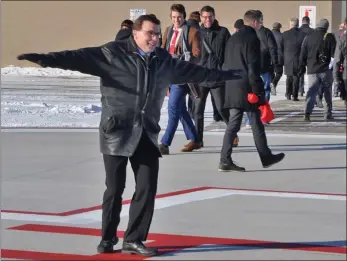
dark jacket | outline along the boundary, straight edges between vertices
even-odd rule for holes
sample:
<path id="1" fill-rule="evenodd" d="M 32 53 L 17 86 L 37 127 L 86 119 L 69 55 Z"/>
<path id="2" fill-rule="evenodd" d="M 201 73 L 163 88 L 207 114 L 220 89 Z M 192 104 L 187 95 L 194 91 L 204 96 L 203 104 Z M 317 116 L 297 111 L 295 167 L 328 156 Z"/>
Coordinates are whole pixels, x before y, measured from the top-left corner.
<path id="1" fill-rule="evenodd" d="M 230 37 L 230 34 L 227 28 L 218 25 L 218 24 L 214 23 L 211 27 L 207 29 L 202 24 L 200 31 L 201 42 L 202 41 L 205 41 L 208 47 L 202 42 L 201 45 L 201 49 L 199 65 L 209 68 L 216 68 L 220 69 L 224 62 L 224 56 L 225 46 L 227 42 Z M 207 86 L 212 87 L 214 86 L 208 83 L 207 82 Z M 208 48 L 212 48 L 209 51 Z M 211 51 L 211 53 L 208 52 Z M 205 84 L 200 84 L 203 85 Z"/>
<path id="2" fill-rule="evenodd" d="M 283 35 L 279 30 L 275 29 L 273 29 L 272 32 L 275 38 L 277 44 L 278 56 L 278 64 L 283 66 L 284 62 L 283 53 L 281 47 L 283 43 Z"/>
<path id="3" fill-rule="evenodd" d="M 302 32 L 299 28 L 292 28 L 289 30 L 284 32 L 283 35 L 283 43 L 281 47 L 282 51 L 284 55 L 284 74 L 290 76 L 294 76 L 298 74 L 300 69 L 299 65 L 299 61 L 302 43 L 304 39 L 306 36 L 306 34 Z"/>
<path id="4" fill-rule="evenodd" d="M 99 127 L 100 139 L 100 151 L 104 154 L 131 157 L 135 151 L 141 138 L 144 130 L 154 145 L 158 147 L 158 136 L 160 129 L 159 123 L 162 106 L 167 88 L 170 84 L 199 83 L 203 81 L 225 81 L 233 78 L 232 72 L 223 72 L 219 70 L 209 69 L 174 58 L 165 50 L 158 47 L 147 59 L 140 55 L 134 40 L 131 36 L 127 41 L 114 41 L 99 47 L 84 48 L 70 51 L 55 52 L 46 54 L 27 54 L 25 59 L 39 63 L 41 66 L 73 70 L 100 77 L 100 83 L 102 110 L 101 119 Z"/>
<path id="5" fill-rule="evenodd" d="M 273 67 L 278 64 L 278 55 L 277 44 L 274 36 L 270 29 L 267 28 L 263 26 L 258 30 L 256 30 L 256 32 L 261 43 L 261 73 L 270 73 L 273 71 Z"/>
<path id="6" fill-rule="evenodd" d="M 127 29 L 121 29 L 117 34 L 115 40 L 127 40 L 132 34 L 132 29 L 131 29 L 125 28 Z"/>
<path id="7" fill-rule="evenodd" d="M 246 72 L 240 80 L 228 81 L 226 82 L 224 107 L 229 109 L 234 108 L 242 109 L 248 111 L 254 107 L 249 104 L 247 97 L 248 93 L 254 93 L 258 95 L 264 95 L 264 83 L 260 75 L 260 69 L 261 61 L 260 56 L 261 52 L 260 45 L 260 41 L 257 36 L 256 31 L 251 27 L 245 26 L 230 37 L 226 45 L 225 55 L 223 69 L 230 69 L 239 68 Z"/>
<path id="8" fill-rule="evenodd" d="M 301 32 L 305 33 L 307 35 L 313 32 L 315 30 L 311 28 L 310 28 L 308 24 L 302 24 L 300 28 L 299 28 Z"/>
<path id="9" fill-rule="evenodd" d="M 329 65 L 330 61 L 323 63 L 319 60 L 319 47 L 323 42 L 324 36 L 327 30 L 322 28 L 316 28 L 314 31 L 306 36 L 303 42 L 300 55 L 300 67 L 302 71 L 305 66 L 307 66 L 307 74 L 313 74 L 325 72 L 329 70 Z M 334 36 L 330 33 L 328 33 L 325 40 L 325 45 L 327 54 L 334 58 L 334 54 L 336 45 L 336 41 Z"/>
<path id="10" fill-rule="evenodd" d="M 341 73 L 339 72 L 340 68 L 341 63 L 342 64 L 344 69 L 343 72 L 343 79 L 346 80 L 347 78 L 347 56 L 346 58 L 347 52 L 347 48 L 346 39 L 347 35 L 346 31 L 344 31 L 344 35 L 341 37 L 340 38 L 337 44 L 334 56 L 334 67 L 333 65 L 334 79 L 336 80 L 340 79 L 340 77 Z"/>

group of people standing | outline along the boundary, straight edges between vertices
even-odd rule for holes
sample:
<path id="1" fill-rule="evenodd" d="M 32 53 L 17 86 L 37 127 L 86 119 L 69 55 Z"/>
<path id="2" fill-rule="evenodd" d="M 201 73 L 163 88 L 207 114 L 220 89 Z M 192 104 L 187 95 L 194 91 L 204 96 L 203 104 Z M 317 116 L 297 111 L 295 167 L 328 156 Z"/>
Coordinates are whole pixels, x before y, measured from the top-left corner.
<path id="1" fill-rule="evenodd" d="M 202 21 L 202 25 L 199 29 L 188 25 L 184 5 L 174 4 L 170 9 L 172 24 L 161 33 L 161 24 L 155 15 L 142 15 L 133 22 L 128 36 L 123 40 L 112 41 L 101 46 L 46 53 L 28 53 L 19 55 L 17 59 L 31 61 L 41 66 L 71 70 L 100 77 L 102 110 L 99 128 L 100 152 L 102 153 L 106 175 L 106 189 L 103 195 L 101 240 L 97 248 L 98 253 L 114 253 L 113 248 L 118 242 L 117 233 L 122 205 L 122 197 L 126 182 L 126 168 L 129 160 L 134 173 L 136 185 L 129 212 L 129 223 L 123 239 L 122 253 L 152 256 L 159 254 L 157 249 L 147 247 L 143 243 L 147 238 L 153 216 L 159 169 L 159 160 L 166 151 L 162 149 L 170 146 L 179 120 L 183 124 L 187 138 L 191 141 L 181 150 L 189 151 L 203 147 L 203 115 L 207 94 L 210 92 L 214 98 L 215 104 L 227 126 L 223 141 L 218 169 L 222 171 L 245 171 L 245 168 L 236 165 L 232 159 L 232 148 L 245 113 L 252 128 L 255 144 L 263 167 L 267 168 L 285 159 L 284 153 L 273 154 L 268 146 L 264 126 L 260 116 L 259 106 L 267 103 L 270 99 L 271 87 L 271 69 L 280 74 L 280 65 L 278 58 L 277 45 L 273 45 L 265 51 L 263 47 L 273 35 L 269 29 L 263 27 L 263 14 L 257 10 L 248 10 L 237 24 L 237 33 L 230 35 L 227 29 L 219 25 L 215 19 L 215 10 L 209 6 L 203 7 L 199 13 Z M 160 129 L 159 122 L 164 99 L 169 91 L 169 123 L 161 142 L 158 142 Z M 314 39 L 306 37 L 300 65 L 308 67 L 307 73 L 311 73 L 311 45 Z M 192 109 L 195 126 L 186 104 L 186 97 L 189 92 L 192 98 Z M 341 45 L 338 63 L 346 62 L 345 42 Z M 318 72 L 314 79 L 318 81 L 325 80 L 326 74 Z M 249 102 L 248 95 L 256 96 L 255 102 Z M 301 66 L 299 72 L 304 73 Z"/>

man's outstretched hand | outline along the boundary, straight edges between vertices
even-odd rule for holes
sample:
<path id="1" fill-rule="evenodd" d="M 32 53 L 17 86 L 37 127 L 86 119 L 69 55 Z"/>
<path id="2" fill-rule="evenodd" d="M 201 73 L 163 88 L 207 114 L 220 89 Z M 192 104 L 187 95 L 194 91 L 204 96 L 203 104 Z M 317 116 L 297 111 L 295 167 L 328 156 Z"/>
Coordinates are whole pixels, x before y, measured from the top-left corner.
<path id="1" fill-rule="evenodd" d="M 28 53 L 26 54 L 22 54 L 18 56 L 17 57 L 18 60 L 27 60 L 34 63 L 38 64 L 43 67 L 45 67 L 45 66 L 42 60 L 43 56 L 39 54 L 35 53 Z"/>

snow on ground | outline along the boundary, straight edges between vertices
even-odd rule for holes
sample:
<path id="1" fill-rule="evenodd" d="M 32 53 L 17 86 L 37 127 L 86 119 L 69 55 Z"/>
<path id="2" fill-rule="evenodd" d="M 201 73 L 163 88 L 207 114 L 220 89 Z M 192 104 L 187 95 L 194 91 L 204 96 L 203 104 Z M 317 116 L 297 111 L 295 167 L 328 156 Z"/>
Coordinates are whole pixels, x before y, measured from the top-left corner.
<path id="1" fill-rule="evenodd" d="M 57 77 L 66 77 L 70 76 L 79 77 L 94 77 L 92 76 L 75 71 L 65 70 L 53 68 L 30 67 L 25 67 L 9 66 L 7 67 L 1 68 L 1 75 L 14 76 L 36 76 Z"/>
<path id="2" fill-rule="evenodd" d="M 99 78 L 77 72 L 50 68 L 41 68 L 29 67 L 23 68 L 11 66 L 1 69 L 1 85 L 2 90 L 1 105 L 1 127 L 88 127 L 97 128 L 99 123 L 101 108 L 99 86 Z M 205 113 L 205 122 L 206 126 L 213 122 L 213 110 L 210 97 L 208 97 Z M 168 98 L 165 99 L 161 112 L 162 112 L 160 124 L 163 129 L 166 128 L 168 119 L 167 110 L 167 106 Z M 278 88 L 278 95 L 271 98 L 271 102 L 284 99 L 284 78 L 283 76 Z M 178 129 L 183 129 L 180 123 Z"/>

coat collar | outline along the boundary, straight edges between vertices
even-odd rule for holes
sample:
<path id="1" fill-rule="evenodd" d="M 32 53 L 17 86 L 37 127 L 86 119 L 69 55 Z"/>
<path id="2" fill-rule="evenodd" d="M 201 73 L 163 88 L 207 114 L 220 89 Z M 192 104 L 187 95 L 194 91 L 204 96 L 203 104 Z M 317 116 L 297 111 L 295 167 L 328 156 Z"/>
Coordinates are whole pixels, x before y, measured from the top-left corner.
<path id="1" fill-rule="evenodd" d="M 126 53 L 131 54 L 139 53 L 140 54 L 139 50 L 141 49 L 137 46 L 137 45 L 132 35 L 131 37 L 129 37 L 126 41 L 126 45 L 125 49 Z M 154 56 L 157 48 L 150 54 L 150 57 Z"/>

